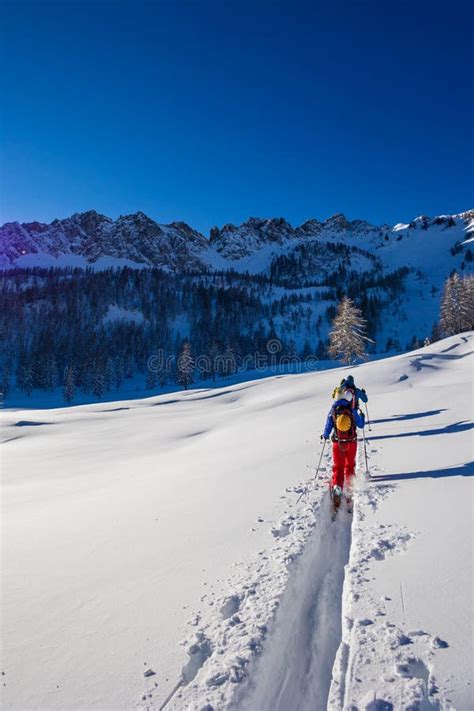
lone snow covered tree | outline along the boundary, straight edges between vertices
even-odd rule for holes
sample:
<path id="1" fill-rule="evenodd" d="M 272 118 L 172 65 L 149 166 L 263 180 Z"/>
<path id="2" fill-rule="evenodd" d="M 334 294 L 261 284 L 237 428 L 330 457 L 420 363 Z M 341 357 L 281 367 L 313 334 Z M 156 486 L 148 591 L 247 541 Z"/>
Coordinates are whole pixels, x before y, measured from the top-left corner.
<path id="1" fill-rule="evenodd" d="M 466 331 L 471 330 L 473 326 L 473 315 L 474 311 L 473 294 L 474 277 L 470 276 L 461 278 L 456 272 L 446 280 L 441 304 L 440 323 L 441 332 L 446 336 L 454 335 Z"/>
<path id="2" fill-rule="evenodd" d="M 357 358 L 362 358 L 367 355 L 365 351 L 365 343 L 373 341 L 365 335 L 367 326 L 367 323 L 363 317 L 361 312 L 348 297 L 344 297 L 340 303 L 330 333 L 330 345 L 328 349 L 328 354 L 333 357 L 337 358 L 341 357 L 343 361 L 349 364 L 353 363 Z"/>
<path id="3" fill-rule="evenodd" d="M 193 383 L 193 377 L 195 365 L 189 342 L 185 342 L 177 361 L 177 382 L 186 390 L 188 389 L 189 385 Z"/>

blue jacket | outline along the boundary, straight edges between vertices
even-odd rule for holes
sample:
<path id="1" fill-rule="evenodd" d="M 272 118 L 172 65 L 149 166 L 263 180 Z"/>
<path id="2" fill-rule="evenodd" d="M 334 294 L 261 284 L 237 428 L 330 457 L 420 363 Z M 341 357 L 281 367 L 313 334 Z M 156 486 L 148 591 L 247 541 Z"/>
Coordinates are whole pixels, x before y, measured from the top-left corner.
<path id="1" fill-rule="evenodd" d="M 360 389 L 356 387 L 355 389 L 356 391 L 356 397 L 357 399 L 363 401 L 361 402 L 367 403 L 368 401 L 368 397 L 364 389 Z"/>
<path id="2" fill-rule="evenodd" d="M 334 426 L 334 421 L 333 417 L 335 409 L 340 405 L 348 405 L 347 401 L 343 399 L 335 401 L 330 410 L 327 417 L 323 435 L 325 439 L 329 438 Z M 363 413 L 353 408 L 352 412 L 357 427 L 362 428 L 365 426 L 365 419 Z"/>

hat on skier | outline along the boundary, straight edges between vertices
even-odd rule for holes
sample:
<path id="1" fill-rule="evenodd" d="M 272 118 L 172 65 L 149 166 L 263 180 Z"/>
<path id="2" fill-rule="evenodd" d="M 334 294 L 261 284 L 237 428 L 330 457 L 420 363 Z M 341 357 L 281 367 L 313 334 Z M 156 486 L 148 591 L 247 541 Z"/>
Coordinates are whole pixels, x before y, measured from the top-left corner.
<path id="1" fill-rule="evenodd" d="M 345 380 L 346 385 L 350 386 L 354 386 L 354 379 L 352 375 L 349 375 Z"/>
<path id="2" fill-rule="evenodd" d="M 339 414 L 336 419 L 336 426 L 338 431 L 343 432 L 347 432 L 351 429 L 352 423 L 350 416 L 346 414 Z"/>

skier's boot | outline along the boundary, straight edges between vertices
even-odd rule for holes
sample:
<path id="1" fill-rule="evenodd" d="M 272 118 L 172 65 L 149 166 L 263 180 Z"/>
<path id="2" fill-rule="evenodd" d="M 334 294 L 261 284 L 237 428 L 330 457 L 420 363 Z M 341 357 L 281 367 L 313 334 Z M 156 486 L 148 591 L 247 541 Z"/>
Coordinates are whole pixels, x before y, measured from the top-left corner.
<path id="1" fill-rule="evenodd" d="M 340 486 L 336 485 L 332 488 L 332 498 L 334 509 L 337 511 L 339 508 L 341 503 L 342 497 L 342 490 Z"/>

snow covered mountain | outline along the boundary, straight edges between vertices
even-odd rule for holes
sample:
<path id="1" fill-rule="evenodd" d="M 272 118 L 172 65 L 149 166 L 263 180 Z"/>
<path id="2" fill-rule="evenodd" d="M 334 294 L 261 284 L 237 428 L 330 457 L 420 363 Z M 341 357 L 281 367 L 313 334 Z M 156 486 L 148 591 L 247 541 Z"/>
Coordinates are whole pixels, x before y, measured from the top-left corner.
<path id="1" fill-rule="evenodd" d="M 1 249 L 0 254 L 0 264 L 4 266 L 14 265 L 25 266 L 83 266 L 94 265 L 98 268 L 115 265 L 165 266 L 174 270 L 203 268 L 202 254 L 206 252 L 208 244 L 204 236 L 184 223 L 177 222 L 166 225 L 159 225 L 141 212 L 120 217 L 115 221 L 94 211 L 88 211 L 63 220 L 55 220 L 49 225 L 36 222 L 30 223 L 9 223 L 0 228 Z"/>
<path id="2" fill-rule="evenodd" d="M 322 222 L 315 220 L 309 220 L 294 229 L 284 218 L 265 219 L 251 218 L 246 222 L 239 226 L 228 224 L 221 229 L 215 228 L 211 231 L 210 243 L 218 253 L 230 260 L 239 260 L 256 254 L 260 250 L 269 246 L 276 248 L 268 256 L 273 256 L 279 252 L 278 248 L 294 249 L 300 241 L 310 241 L 316 238 L 324 239 L 328 238 L 344 240 L 356 236 L 372 237 L 381 232 L 390 231 L 390 226 L 375 227 L 364 221 L 358 220 L 350 222 L 340 213 Z"/>
<path id="3" fill-rule="evenodd" d="M 379 261 L 387 268 L 405 264 L 421 268 L 435 256 L 448 268 L 456 268 L 458 260 L 454 263 L 450 251 L 458 242 L 462 245 L 474 236 L 474 210 L 458 214 L 431 218 L 422 216 L 407 224 L 374 226 L 362 220 L 348 221 L 341 213 L 322 222 L 310 220 L 295 228 L 282 218 L 265 219 L 251 218 L 240 226 L 228 224 L 221 228 L 212 228 L 209 239 L 183 222 L 161 225 L 140 212 L 113 220 L 94 211 L 77 214 L 63 220 L 54 220 L 50 225 L 39 223 L 7 223 L 0 228 L 0 266 L 92 266 L 99 268 L 114 265 L 158 266 L 178 271 L 197 271 L 205 269 L 233 269 L 238 272 L 268 272 L 279 257 L 299 261 L 302 279 L 320 272 L 321 264 L 299 259 L 302 248 L 307 255 L 320 253 L 330 245 L 340 244 L 353 250 L 363 250 L 369 253 L 369 258 Z M 354 265 L 358 271 L 364 270 L 368 264 Z M 458 255 L 464 251 L 460 246 Z"/>
<path id="4" fill-rule="evenodd" d="M 2 576 L 2 707 L 9 710 L 44 709 L 61 711 L 142 709 L 152 711 L 334 711 L 471 710 L 474 706 L 472 691 L 472 503 L 474 476 L 472 460 L 472 333 L 463 333 L 414 352 L 352 368 L 357 383 L 368 390 L 372 430 L 367 432 L 370 479 L 365 479 L 364 447 L 360 442 L 353 519 L 342 509 L 331 523 L 327 488 L 331 459 L 326 446 L 319 474 L 315 477 L 321 446 L 318 435 L 324 423 L 334 385 L 350 371 L 346 369 L 272 378 L 213 389 L 201 389 L 138 400 L 47 410 L 5 410 L 3 415 Z"/>

